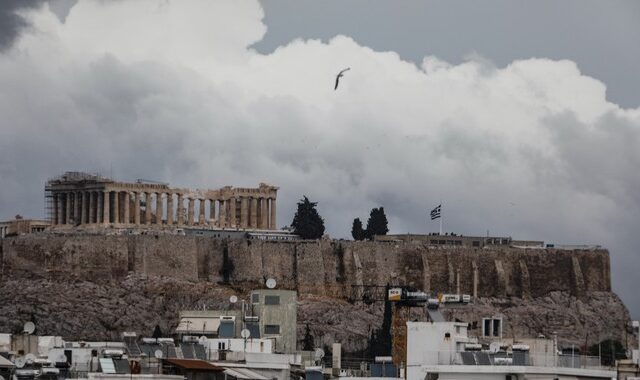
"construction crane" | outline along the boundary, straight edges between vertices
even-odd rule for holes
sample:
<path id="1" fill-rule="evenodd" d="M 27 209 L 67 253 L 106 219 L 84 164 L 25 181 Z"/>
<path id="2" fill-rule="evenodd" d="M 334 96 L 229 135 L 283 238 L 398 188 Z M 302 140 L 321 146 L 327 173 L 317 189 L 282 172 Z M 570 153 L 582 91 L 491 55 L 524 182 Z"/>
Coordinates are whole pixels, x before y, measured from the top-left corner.
<path id="1" fill-rule="evenodd" d="M 457 294 L 429 293 L 406 286 L 396 285 L 392 286 L 388 285 L 384 286 L 378 285 L 352 285 L 352 293 L 351 298 L 354 302 L 357 299 L 369 304 L 375 302 L 388 302 L 392 303 L 392 318 L 391 325 L 392 347 L 392 355 L 393 363 L 399 366 L 406 358 L 406 342 L 407 336 L 406 323 L 410 316 L 410 308 L 417 307 L 425 307 L 430 319 L 434 322 L 444 322 L 445 320 L 439 309 L 441 305 L 458 304 L 468 304 L 471 300 L 471 296 L 464 294 Z"/>

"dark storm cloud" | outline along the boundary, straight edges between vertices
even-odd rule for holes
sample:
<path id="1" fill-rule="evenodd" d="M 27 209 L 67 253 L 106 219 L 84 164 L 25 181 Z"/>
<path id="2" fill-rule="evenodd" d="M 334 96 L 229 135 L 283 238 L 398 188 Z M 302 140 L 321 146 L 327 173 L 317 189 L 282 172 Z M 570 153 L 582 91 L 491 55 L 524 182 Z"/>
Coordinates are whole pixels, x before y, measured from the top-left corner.
<path id="1" fill-rule="evenodd" d="M 43 3 L 48 2 L 51 9 L 61 21 L 64 21 L 69 11 L 78 0 L 0 0 L 0 51 L 3 51 L 11 47 L 20 34 L 32 25 L 19 13 L 22 11 L 41 6 Z"/>
<path id="2" fill-rule="evenodd" d="M 0 50 L 4 50 L 12 46 L 14 41 L 25 28 L 29 27 L 29 22 L 17 12 L 19 11 L 40 6 L 40 5 L 47 0 L 2 0 L 0 3 Z"/>

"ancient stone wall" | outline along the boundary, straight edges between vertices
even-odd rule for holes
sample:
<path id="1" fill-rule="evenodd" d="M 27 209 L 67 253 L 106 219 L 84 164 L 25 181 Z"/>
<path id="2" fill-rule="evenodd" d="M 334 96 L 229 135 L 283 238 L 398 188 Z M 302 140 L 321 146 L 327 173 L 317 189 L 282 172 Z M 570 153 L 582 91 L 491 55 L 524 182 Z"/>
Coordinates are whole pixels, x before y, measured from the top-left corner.
<path id="1" fill-rule="evenodd" d="M 98 282 L 120 281 L 129 273 L 151 276 L 167 276 L 182 280 L 219 282 L 223 280 L 222 271 L 223 256 L 225 249 L 234 267 L 230 277 L 231 285 L 246 290 L 264 285 L 265 278 L 274 277 L 281 288 L 294 289 L 300 293 L 346 298 L 352 293 L 352 285 L 376 285 L 395 284 L 413 286 L 420 289 L 442 292 L 460 292 L 485 297 L 541 297 L 553 291 L 566 291 L 578 297 L 588 291 L 611 291 L 609 254 L 606 250 L 580 251 L 505 248 L 487 249 L 429 247 L 410 243 L 380 242 L 314 241 L 287 242 L 224 240 L 208 237 L 160 235 L 45 235 L 16 236 L 2 241 L 2 277 L 15 276 L 31 278 L 73 278 Z"/>

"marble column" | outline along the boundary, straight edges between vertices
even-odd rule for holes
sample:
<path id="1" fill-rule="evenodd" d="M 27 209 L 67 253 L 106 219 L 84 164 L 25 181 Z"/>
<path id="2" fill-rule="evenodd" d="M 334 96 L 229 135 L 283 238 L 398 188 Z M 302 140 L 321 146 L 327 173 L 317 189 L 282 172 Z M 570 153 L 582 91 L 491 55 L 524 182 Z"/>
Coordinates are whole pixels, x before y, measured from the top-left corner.
<path id="1" fill-rule="evenodd" d="M 57 197 L 56 208 L 57 206 L 56 219 L 56 224 L 61 225 L 59 224 L 64 224 L 64 193 L 59 193 Z"/>
<path id="2" fill-rule="evenodd" d="M 263 229 L 268 229 L 268 203 L 267 205 L 268 199 L 264 197 L 260 199 L 260 204 L 261 210 L 260 208 L 261 217 L 260 228 Z"/>
<path id="3" fill-rule="evenodd" d="M 246 229 L 248 225 L 248 198 L 246 197 L 241 197 L 241 206 L 240 225 L 241 227 Z"/>
<path id="4" fill-rule="evenodd" d="M 145 224 L 149 225 L 150 223 L 151 225 L 152 209 L 152 193 L 150 192 L 146 192 L 145 195 Z"/>
<path id="5" fill-rule="evenodd" d="M 103 223 L 105 224 L 109 224 L 110 222 L 110 192 L 108 191 L 104 191 L 103 194 Z"/>
<path id="6" fill-rule="evenodd" d="M 184 224 L 184 213 L 183 209 L 184 205 L 184 202 L 182 194 L 178 194 L 177 197 L 177 210 L 176 210 L 178 226 Z"/>
<path id="7" fill-rule="evenodd" d="M 233 228 L 237 227 L 236 212 L 236 208 L 237 206 L 235 197 L 231 197 L 229 201 L 230 215 L 229 226 Z"/>
<path id="8" fill-rule="evenodd" d="M 116 224 L 120 223 L 120 193 L 119 191 L 115 191 L 114 193 L 113 191 L 113 223 Z"/>
<path id="9" fill-rule="evenodd" d="M 95 193 L 96 192 L 93 191 L 89 192 L 89 212 L 88 223 L 90 224 L 94 223 L 94 221 L 96 217 L 96 198 Z"/>
<path id="10" fill-rule="evenodd" d="M 189 198 L 187 198 L 188 205 L 187 206 L 187 225 L 193 225 L 194 223 L 194 213 L 195 203 L 195 199 Z"/>
<path id="11" fill-rule="evenodd" d="M 101 224 L 103 221 L 103 206 L 104 202 L 103 197 L 103 193 L 104 192 L 100 191 L 96 193 L 97 203 L 97 209 L 96 224 Z"/>
<path id="12" fill-rule="evenodd" d="M 162 197 L 163 193 L 159 192 L 157 193 L 156 194 L 156 224 L 158 225 L 162 225 L 163 223 L 163 201 Z"/>
<path id="13" fill-rule="evenodd" d="M 87 224 L 88 210 L 88 201 L 89 201 L 87 192 L 83 192 L 82 195 L 81 217 L 81 224 Z"/>
<path id="14" fill-rule="evenodd" d="M 216 201 L 215 199 L 211 199 L 209 200 L 210 204 L 210 223 L 211 225 L 215 225 L 217 223 L 216 214 Z"/>
<path id="15" fill-rule="evenodd" d="M 171 226 L 172 224 L 173 226 L 173 211 L 174 213 L 173 204 L 173 194 L 171 193 L 167 193 L 167 225 Z"/>
<path id="16" fill-rule="evenodd" d="M 257 229 L 258 227 L 258 219 L 257 221 L 258 214 L 258 200 L 255 196 L 251 198 L 250 211 L 250 228 Z"/>
<path id="17" fill-rule="evenodd" d="M 221 199 L 219 201 L 219 227 L 223 228 L 227 226 L 227 203 L 225 200 Z"/>
<path id="18" fill-rule="evenodd" d="M 65 218 L 64 223 L 68 225 L 71 224 L 72 215 L 72 194 L 71 192 L 67 192 L 66 194 L 65 192 Z"/>
<path id="19" fill-rule="evenodd" d="M 130 212 L 131 208 L 130 201 L 130 194 L 127 190 L 123 195 L 123 223 L 126 224 L 130 224 Z"/>
<path id="20" fill-rule="evenodd" d="M 134 203 L 133 210 L 134 216 L 134 224 L 136 225 L 140 225 L 141 221 L 141 210 L 140 206 L 141 202 L 141 193 L 139 192 L 134 192 Z"/>
<path id="21" fill-rule="evenodd" d="M 200 225 L 204 225 L 205 223 L 205 201 L 204 199 L 200 199 L 199 202 L 199 207 L 198 224 Z"/>
<path id="22" fill-rule="evenodd" d="M 276 198 L 271 198 L 270 201 L 270 215 L 271 213 L 270 222 L 270 229 L 275 230 L 278 228 L 276 222 Z"/>
<path id="23" fill-rule="evenodd" d="M 74 217 L 74 224 L 78 225 L 81 221 L 81 193 L 79 192 L 75 192 L 74 199 L 74 214 L 73 219 Z"/>

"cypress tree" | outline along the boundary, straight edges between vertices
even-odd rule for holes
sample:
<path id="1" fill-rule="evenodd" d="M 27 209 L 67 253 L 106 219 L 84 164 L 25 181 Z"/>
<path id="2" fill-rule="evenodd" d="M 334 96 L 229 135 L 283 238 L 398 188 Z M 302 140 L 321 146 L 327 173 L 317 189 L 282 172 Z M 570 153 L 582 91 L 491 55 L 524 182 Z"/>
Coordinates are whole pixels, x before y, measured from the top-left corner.
<path id="1" fill-rule="evenodd" d="M 305 195 L 297 205 L 297 210 L 291 225 L 294 229 L 295 233 L 304 239 L 318 239 L 322 237 L 325 230 L 323 218 L 319 214 L 316 208 L 318 202 L 311 202 Z"/>

